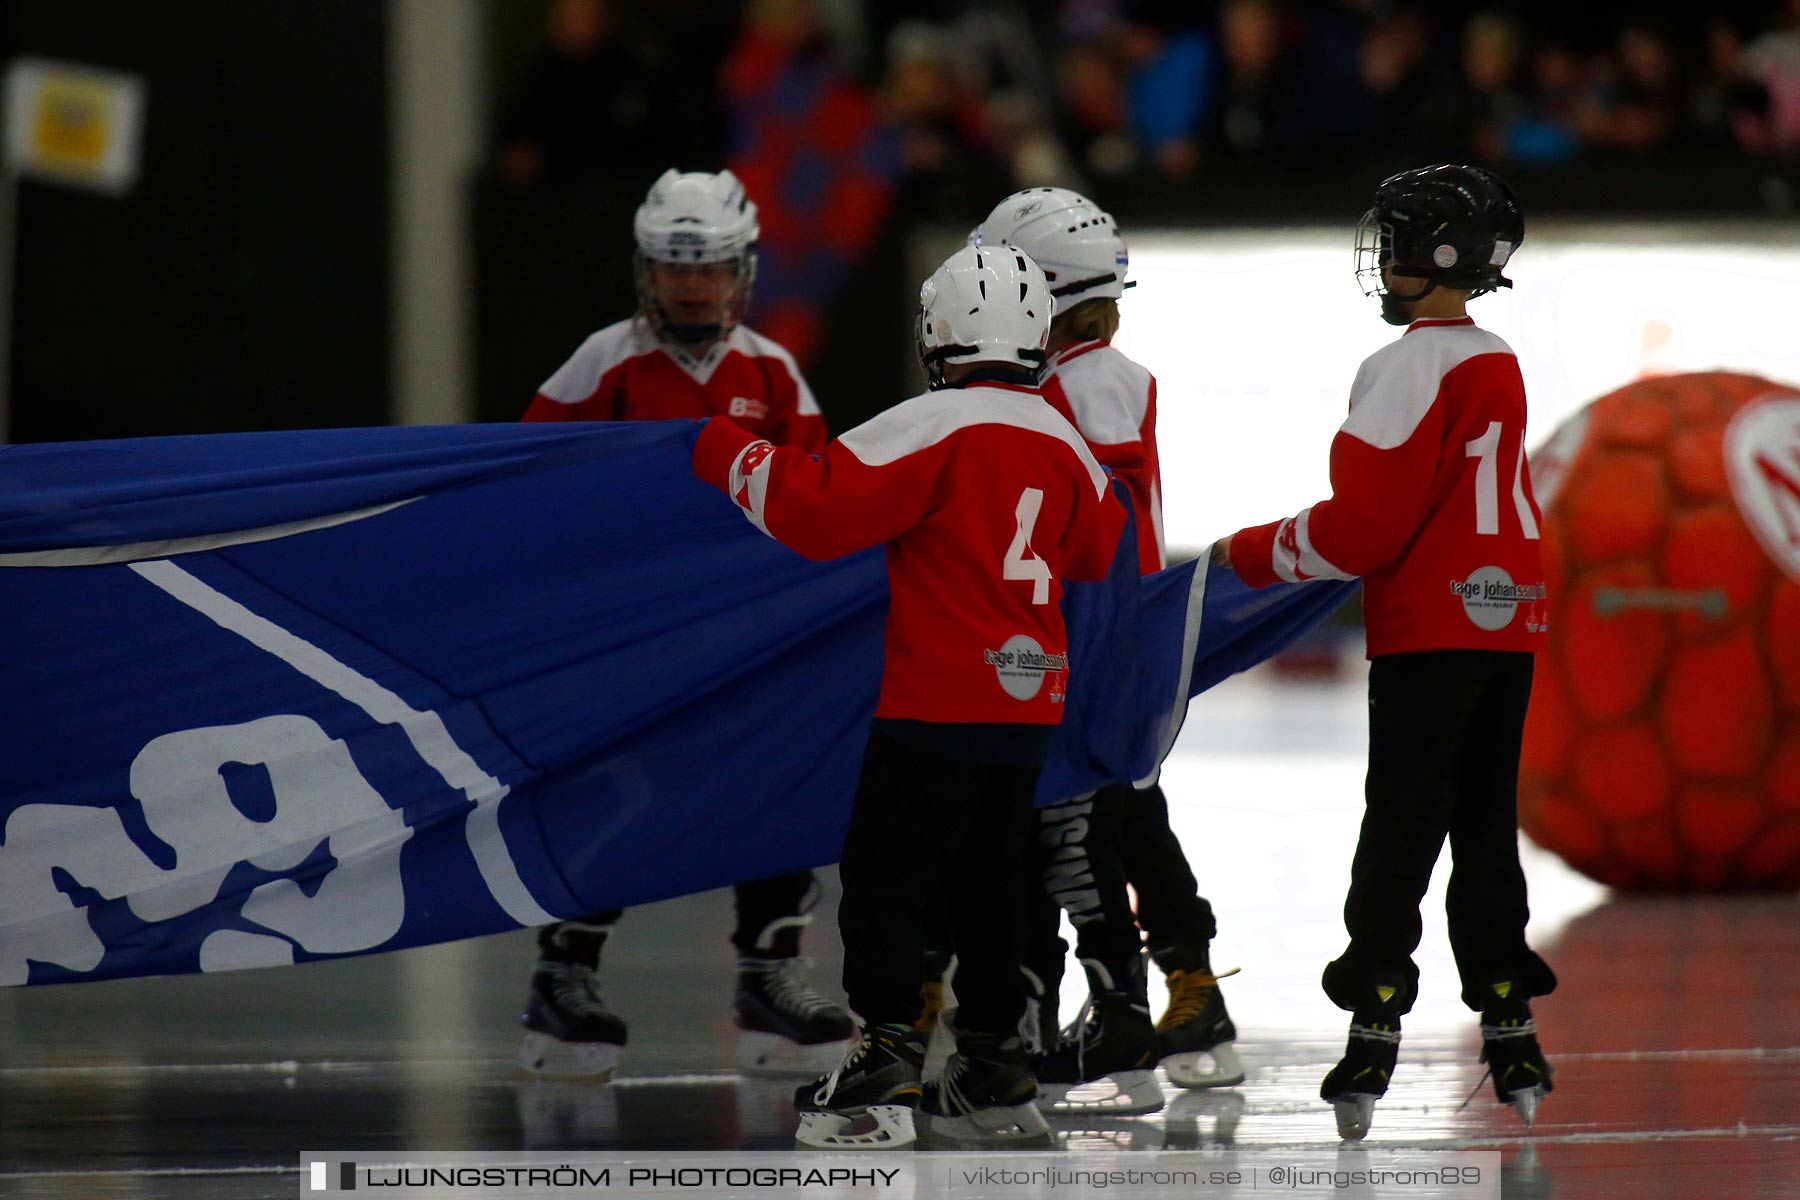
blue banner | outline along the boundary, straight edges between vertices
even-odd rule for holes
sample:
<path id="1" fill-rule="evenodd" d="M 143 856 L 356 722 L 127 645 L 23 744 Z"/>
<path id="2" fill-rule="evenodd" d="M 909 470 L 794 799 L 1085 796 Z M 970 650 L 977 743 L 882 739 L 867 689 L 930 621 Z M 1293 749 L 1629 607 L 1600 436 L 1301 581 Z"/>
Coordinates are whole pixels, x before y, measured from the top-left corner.
<path id="1" fill-rule="evenodd" d="M 879 683 L 886 590 L 881 551 L 811 564 L 766 538 L 688 468 L 695 422 L 631 425 L 510 425 L 272 433 L 0 448 L 0 667 L 7 682 L 0 716 L 0 986 L 274 965 L 451 940 L 678 895 L 836 860 Z M 1177 733 L 1188 696 L 1268 656 L 1319 622 L 1353 589 L 1326 583 L 1249 592 L 1229 573 L 1183 565 L 1139 581 L 1129 534 L 1109 580 L 1068 588 L 1074 686 L 1040 799 L 1065 799 L 1114 780 L 1149 779 Z"/>

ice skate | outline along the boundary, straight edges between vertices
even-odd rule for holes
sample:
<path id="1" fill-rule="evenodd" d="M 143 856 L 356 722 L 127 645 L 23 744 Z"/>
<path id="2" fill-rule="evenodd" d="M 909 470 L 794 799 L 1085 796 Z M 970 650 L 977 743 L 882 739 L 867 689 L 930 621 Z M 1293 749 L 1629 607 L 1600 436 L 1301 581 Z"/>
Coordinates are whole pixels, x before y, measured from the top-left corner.
<path id="1" fill-rule="evenodd" d="M 800 1146 L 819 1149 L 866 1150 L 903 1149 L 917 1140 L 913 1111 L 920 1098 L 925 1041 L 922 1033 L 902 1025 L 881 1025 L 865 1030 L 834 1071 L 798 1089 L 793 1100 L 800 1119 L 795 1139 Z"/>
<path id="2" fill-rule="evenodd" d="M 1344 1057 L 1326 1076 L 1320 1091 L 1321 1098 L 1333 1105 L 1339 1134 L 1344 1140 L 1357 1141 L 1365 1137 L 1371 1126 L 1375 1102 L 1385 1094 L 1396 1065 L 1401 1034 L 1397 1020 L 1355 1021 L 1351 1025 Z"/>
<path id="3" fill-rule="evenodd" d="M 855 1028 L 847 1012 L 810 987 L 804 976 L 810 960 L 798 954 L 800 933 L 812 918 L 798 914 L 771 921 L 758 936 L 753 952 L 740 957 L 733 1007 L 740 1034 L 737 1047 L 738 1070 L 748 1075 L 815 1075 L 827 1072 L 842 1059 Z"/>
<path id="4" fill-rule="evenodd" d="M 1047 1113 L 1135 1115 L 1159 1111 L 1165 1103 L 1155 1073 L 1160 1047 L 1146 999 L 1142 956 L 1134 962 L 1106 964 L 1094 959 L 1082 959 L 1090 984 L 1089 998 L 1077 1020 L 1049 1053 L 1035 1063 L 1038 1086 L 1037 1105 Z"/>
<path id="5" fill-rule="evenodd" d="M 739 1069 L 747 1074 L 814 1074 L 827 1071 L 843 1057 L 855 1028 L 847 1012 L 810 987 L 803 976 L 811 960 L 798 956 L 790 958 L 740 958 L 734 1005 L 735 1018 L 740 1031 L 737 1052 Z"/>
<path id="6" fill-rule="evenodd" d="M 938 1076 L 924 1084 L 919 1104 L 920 1134 L 933 1142 L 998 1147 L 1048 1147 L 1055 1141 L 1035 1102 L 1037 1087 L 1020 1038 L 1015 1034 L 1004 1037 L 990 1034 L 966 1032 L 958 1034 L 957 1047 Z"/>
<path id="7" fill-rule="evenodd" d="M 1160 1047 L 1160 1063 L 1172 1083 L 1182 1088 L 1207 1088 L 1232 1086 L 1243 1082 L 1246 1074 L 1235 1050 L 1236 1029 L 1227 1012 L 1217 980 L 1236 973 L 1236 968 L 1216 975 L 1203 965 L 1190 969 L 1168 969 L 1169 1006 L 1156 1026 Z"/>
<path id="8" fill-rule="evenodd" d="M 527 1006 L 522 1018 L 526 1033 L 517 1060 L 522 1069 L 535 1075 L 584 1078 L 600 1082 L 609 1081 L 616 1067 L 620 1050 L 628 1040 L 626 1022 L 607 1009 L 598 989 L 597 967 L 545 959 L 538 962 L 533 974 Z"/>
<path id="9" fill-rule="evenodd" d="M 1526 1005 L 1521 1002 L 1516 1005 L 1484 1013 L 1481 1024 L 1483 1047 L 1480 1058 L 1487 1066 L 1492 1078 L 1497 1101 L 1512 1106 L 1527 1128 L 1533 1127 L 1541 1099 L 1553 1090 L 1552 1071 L 1538 1044 L 1535 1024 Z"/>

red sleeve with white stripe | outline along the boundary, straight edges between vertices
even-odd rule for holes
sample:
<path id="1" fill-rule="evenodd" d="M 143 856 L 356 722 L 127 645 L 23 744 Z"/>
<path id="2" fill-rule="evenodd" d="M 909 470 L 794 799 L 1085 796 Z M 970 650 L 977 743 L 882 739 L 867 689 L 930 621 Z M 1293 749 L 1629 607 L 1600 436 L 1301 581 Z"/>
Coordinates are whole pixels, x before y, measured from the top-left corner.
<path id="1" fill-rule="evenodd" d="M 1333 440 L 1330 455 L 1331 497 L 1289 518 L 1240 531 L 1230 540 L 1231 565 L 1245 582 L 1257 588 L 1281 581 L 1359 578 L 1379 569 L 1400 555 L 1421 524 L 1438 466 L 1443 435 L 1443 414 L 1439 399 L 1442 377 L 1420 369 L 1420 356 L 1396 353 L 1399 342 L 1365 362 L 1353 386 L 1350 415 Z"/>
<path id="2" fill-rule="evenodd" d="M 757 438 L 727 417 L 709 419 L 694 448 L 693 459 L 695 474 L 725 491 L 759 529 L 810 560 L 829 560 L 887 542 L 918 523 L 930 507 L 942 447 L 929 448 L 875 468 L 864 463 L 840 441 L 830 443 L 819 456 Z"/>

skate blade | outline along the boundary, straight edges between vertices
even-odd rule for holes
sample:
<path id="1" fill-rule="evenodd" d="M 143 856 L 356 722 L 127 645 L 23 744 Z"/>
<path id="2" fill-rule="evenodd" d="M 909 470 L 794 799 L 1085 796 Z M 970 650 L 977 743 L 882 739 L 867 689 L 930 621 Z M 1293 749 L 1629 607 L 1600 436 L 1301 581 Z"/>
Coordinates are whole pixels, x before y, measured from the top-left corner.
<path id="1" fill-rule="evenodd" d="M 871 1105 L 861 1117 L 828 1111 L 801 1111 L 795 1138 L 798 1145 L 818 1149 L 863 1151 L 896 1150 L 912 1146 L 917 1140 L 913 1108 L 903 1105 Z"/>
<path id="2" fill-rule="evenodd" d="M 591 1082 L 602 1083 L 610 1081 L 617 1066 L 620 1047 L 609 1043 L 594 1042 L 590 1043 L 564 1042 L 545 1034 L 533 1031 L 525 1034 L 516 1062 L 522 1071 L 534 1077 L 583 1079 Z"/>
<path id="3" fill-rule="evenodd" d="M 1155 1112 L 1163 1109 L 1164 1099 L 1153 1070 L 1132 1070 L 1117 1072 L 1085 1083 L 1073 1084 L 1039 1084 L 1036 1103 L 1040 1110 L 1050 1115 L 1069 1114 L 1101 1114 L 1134 1115 Z"/>
<path id="4" fill-rule="evenodd" d="M 737 1042 L 736 1059 L 740 1073 L 747 1076 L 795 1076 L 816 1077 L 829 1073 L 842 1061 L 847 1048 L 847 1042 L 837 1041 L 805 1045 L 772 1033 L 755 1031 L 741 1031 Z"/>
<path id="5" fill-rule="evenodd" d="M 1185 1088 L 1205 1088 L 1233 1086 L 1244 1082 L 1246 1073 L 1232 1043 L 1224 1042 L 1206 1051 L 1186 1052 L 1168 1056 L 1160 1061 L 1172 1084 Z"/>
<path id="6" fill-rule="evenodd" d="M 997 1146 L 1046 1147 L 1055 1145 L 1054 1136 L 1034 1101 L 1029 1101 L 1019 1105 L 979 1109 L 959 1117 L 920 1113 L 920 1135 L 932 1141 Z"/>
<path id="7" fill-rule="evenodd" d="M 1507 1102 L 1515 1111 L 1528 1129 L 1534 1126 L 1540 1103 L 1548 1089 L 1537 1086 L 1512 1093 Z"/>
<path id="8" fill-rule="evenodd" d="M 1365 1094 L 1352 1094 L 1346 1097 L 1332 1101 L 1338 1132 L 1341 1138 L 1348 1141 L 1360 1141 L 1366 1136 L 1372 1125 L 1372 1118 L 1377 1097 Z"/>

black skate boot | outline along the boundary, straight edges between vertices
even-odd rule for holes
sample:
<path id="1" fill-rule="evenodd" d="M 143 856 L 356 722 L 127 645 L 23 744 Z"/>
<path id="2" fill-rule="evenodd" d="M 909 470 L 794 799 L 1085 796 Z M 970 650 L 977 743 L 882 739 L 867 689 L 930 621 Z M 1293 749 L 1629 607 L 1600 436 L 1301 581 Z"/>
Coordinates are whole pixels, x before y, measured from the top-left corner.
<path id="1" fill-rule="evenodd" d="M 926 1045 L 923 1033 L 903 1025 L 879 1025 L 867 1029 L 834 1071 L 796 1090 L 794 1102 L 800 1118 L 795 1140 L 802 1146 L 829 1149 L 900 1149 L 916 1142 L 913 1112 L 921 1093 L 920 1081 Z"/>
<path id="2" fill-rule="evenodd" d="M 1039 1087 L 1037 1104 L 1051 1114 L 1095 1113 L 1133 1115 L 1159 1111 L 1165 1103 L 1154 1073 L 1159 1056 L 1158 1037 L 1150 1019 L 1142 957 L 1108 965 L 1096 959 L 1081 960 L 1090 984 L 1089 998 L 1080 1016 L 1054 1049 L 1035 1064 Z"/>
<path id="3" fill-rule="evenodd" d="M 1328 997 L 1353 1014 L 1344 1058 L 1326 1075 L 1319 1095 L 1333 1105 L 1340 1138 L 1351 1141 L 1361 1140 L 1370 1129 L 1375 1102 L 1385 1094 L 1396 1066 L 1401 1034 L 1401 1016 L 1410 1010 L 1416 996 L 1416 976 L 1371 971 L 1347 954 L 1327 965 L 1321 983 Z"/>
<path id="4" fill-rule="evenodd" d="M 811 961 L 798 954 L 799 933 L 812 918 L 798 914 L 772 921 L 759 936 L 754 951 L 739 958 L 733 1013 L 741 1031 L 737 1052 L 739 1069 L 747 1075 L 809 1075 L 827 1071 L 842 1058 L 855 1028 L 847 1012 L 810 987 L 803 975 Z"/>
<path id="5" fill-rule="evenodd" d="M 1228 1014 L 1217 981 L 1237 972 L 1235 968 L 1216 976 L 1211 969 L 1207 947 L 1157 947 L 1151 954 L 1165 973 L 1169 996 L 1168 1008 L 1155 1026 L 1159 1039 L 1160 1063 L 1173 1084 L 1186 1088 L 1230 1087 L 1243 1082 L 1246 1074 L 1233 1046 L 1237 1032 Z"/>
<path id="6" fill-rule="evenodd" d="M 938 1076 L 924 1084 L 919 1106 L 921 1135 L 940 1142 L 1000 1146 L 1040 1147 L 1054 1144 L 1050 1131 L 1035 1103 L 1037 1087 L 1019 1036 L 962 1031 L 957 1036 L 957 1047 Z"/>
<path id="7" fill-rule="evenodd" d="M 607 1009 L 599 991 L 598 968 L 600 950 L 609 928 L 565 921 L 539 935 L 543 956 L 535 967 L 522 1023 L 527 1031 L 518 1057 L 520 1068 L 537 1075 L 586 1078 L 602 1082 L 610 1080 L 627 1037 L 626 1022 Z"/>
<path id="8" fill-rule="evenodd" d="M 1497 1101 L 1512 1106 L 1527 1127 L 1533 1126 L 1541 1099 L 1553 1090 L 1552 1071 L 1538 1044 L 1536 1027 L 1526 1000 L 1500 994 L 1482 1013 L 1480 1029 L 1484 1044 L 1479 1060 L 1485 1063 L 1492 1078 Z M 1495 988 L 1510 990 L 1510 986 L 1503 983 Z"/>
<path id="9" fill-rule="evenodd" d="M 1340 1137 L 1352 1141 L 1361 1140 L 1370 1129 L 1375 1101 L 1385 1094 L 1395 1068 L 1401 1036 L 1398 1017 L 1377 1011 L 1372 1013 L 1358 1013 L 1353 1016 L 1344 1057 L 1325 1077 L 1320 1092 L 1321 1098 L 1333 1105 Z"/>

